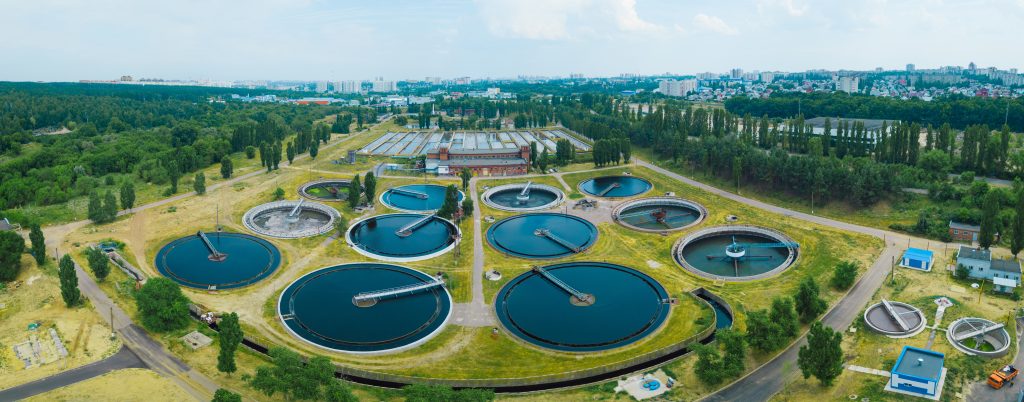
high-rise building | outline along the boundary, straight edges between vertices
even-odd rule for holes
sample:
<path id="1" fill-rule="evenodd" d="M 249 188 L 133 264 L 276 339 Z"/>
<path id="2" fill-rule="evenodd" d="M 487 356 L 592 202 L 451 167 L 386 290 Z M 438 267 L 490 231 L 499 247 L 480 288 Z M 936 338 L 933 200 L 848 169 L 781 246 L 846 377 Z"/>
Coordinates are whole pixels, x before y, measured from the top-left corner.
<path id="1" fill-rule="evenodd" d="M 771 83 L 773 82 L 775 77 L 773 72 L 763 72 L 761 73 L 760 74 L 760 81 L 761 81 L 765 83 Z"/>
<path id="2" fill-rule="evenodd" d="M 425 82 L 426 82 L 432 85 L 439 85 L 442 81 L 441 77 L 426 77 Z"/>
<path id="3" fill-rule="evenodd" d="M 734 68 L 730 70 L 730 77 L 734 79 L 738 79 L 742 77 L 743 71 L 741 68 Z"/>
<path id="4" fill-rule="evenodd" d="M 970 62 L 968 66 L 968 70 L 973 74 L 976 73 L 977 67 L 975 63 L 974 62 Z"/>
<path id="5" fill-rule="evenodd" d="M 664 95 L 676 97 L 684 96 L 691 92 L 695 91 L 697 87 L 697 80 L 693 79 L 685 79 L 683 80 L 663 80 L 659 82 L 659 91 Z"/>
<path id="6" fill-rule="evenodd" d="M 385 81 L 380 77 L 372 83 L 372 92 L 393 92 L 397 91 L 397 83 L 394 81 Z"/>
<path id="7" fill-rule="evenodd" d="M 336 86 L 335 90 L 338 92 L 348 94 L 357 93 L 361 92 L 362 81 L 348 80 L 346 81 L 341 81 L 339 86 Z"/>
<path id="8" fill-rule="evenodd" d="M 324 93 L 328 92 L 328 82 L 326 81 L 319 81 L 315 82 L 315 89 L 314 87 L 315 92 L 320 93 Z"/>
<path id="9" fill-rule="evenodd" d="M 914 72 L 916 68 L 915 65 L 915 64 L 910 63 L 906 65 L 906 71 L 909 72 Z"/>
<path id="10" fill-rule="evenodd" d="M 836 90 L 848 93 L 855 93 L 859 91 L 859 78 L 851 76 L 842 76 L 844 77 L 839 77 Z"/>

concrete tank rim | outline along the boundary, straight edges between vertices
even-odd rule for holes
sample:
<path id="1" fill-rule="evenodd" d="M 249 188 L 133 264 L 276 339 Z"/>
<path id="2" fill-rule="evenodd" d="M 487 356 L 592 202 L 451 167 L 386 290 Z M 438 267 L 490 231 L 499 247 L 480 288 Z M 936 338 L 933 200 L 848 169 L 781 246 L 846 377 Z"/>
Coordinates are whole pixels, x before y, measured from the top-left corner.
<path id="1" fill-rule="evenodd" d="M 370 252 L 356 246 L 351 237 L 352 231 L 357 225 L 369 219 L 382 217 L 404 215 L 412 215 L 427 216 L 432 213 L 397 212 L 399 213 L 388 213 L 363 217 L 352 222 L 345 233 L 345 244 L 362 256 L 389 263 L 415 262 L 434 258 L 447 253 L 454 249 L 461 242 L 462 236 L 461 230 L 456 224 L 449 220 L 438 216 L 434 219 L 440 219 L 455 229 L 457 236 L 457 240 L 440 250 L 422 256 L 408 257 L 389 257 Z"/>
<path id="2" fill-rule="evenodd" d="M 307 191 L 308 188 L 316 185 L 334 182 L 338 182 L 345 183 L 346 187 L 351 183 L 351 179 L 319 179 L 303 183 L 298 189 L 298 193 L 303 197 L 311 200 L 323 202 L 339 202 L 346 201 L 346 199 L 330 199 L 311 195 Z"/>
<path id="3" fill-rule="evenodd" d="M 984 321 L 989 323 L 996 324 L 996 322 L 985 318 L 977 317 L 962 317 L 950 323 L 946 330 L 946 337 L 948 342 L 958 350 L 969 355 L 975 355 L 990 358 L 1000 357 L 1008 353 L 1012 338 L 1005 326 L 996 332 L 1001 334 L 1004 340 L 1002 347 L 990 352 L 982 351 L 965 346 L 960 342 L 953 339 L 954 330 L 964 323 L 974 321 Z"/>
<path id="4" fill-rule="evenodd" d="M 681 197 L 669 196 L 651 196 L 631 199 L 623 202 L 614 207 L 611 213 L 614 221 L 623 226 L 635 230 L 650 233 L 657 233 L 681 231 L 698 225 L 704 221 L 708 214 L 707 210 L 701 203 Z M 624 210 L 646 202 L 660 202 L 673 203 L 698 210 L 698 218 L 693 222 L 689 224 L 671 229 L 657 230 L 647 229 L 633 226 L 617 218 Z"/>
<path id="5" fill-rule="evenodd" d="M 328 221 L 315 230 L 308 233 L 284 234 L 278 232 L 266 230 L 257 226 L 253 221 L 255 217 L 263 213 L 276 210 L 293 208 L 301 201 L 297 200 L 280 200 L 266 203 L 260 204 L 251 208 L 243 215 L 242 220 L 243 225 L 250 231 L 256 234 L 277 239 L 293 239 L 317 236 L 329 232 L 334 229 L 334 222 L 342 215 L 337 210 L 327 205 L 312 201 L 303 201 L 301 208 L 313 210 L 324 214 L 328 216 Z"/>
<path id="6" fill-rule="evenodd" d="M 653 182 L 645 178 L 633 175 L 621 174 L 614 174 L 610 175 L 605 175 L 592 177 L 581 180 L 576 187 L 579 192 L 588 196 L 605 199 L 626 199 L 641 196 L 653 190 L 654 186 Z M 608 178 L 610 177 L 615 177 L 632 178 L 640 180 L 646 183 L 648 187 L 645 191 L 628 196 L 619 197 L 603 196 L 599 196 L 583 190 L 582 184 L 590 181 L 602 178 Z"/>
<path id="7" fill-rule="evenodd" d="M 927 318 L 921 309 L 907 303 L 897 301 L 887 300 L 891 304 L 911 308 L 921 319 L 918 325 L 910 330 L 905 332 L 901 331 L 897 332 L 884 330 L 871 323 L 869 319 L 869 314 L 873 309 L 880 308 L 884 308 L 881 302 L 870 305 L 865 309 L 863 316 L 864 321 L 867 326 L 874 331 L 893 338 L 903 338 L 912 336 L 923 331 L 927 324 Z"/>
<path id="8" fill-rule="evenodd" d="M 391 187 L 382 191 L 378 197 L 379 202 L 387 208 L 402 213 L 409 213 L 420 214 L 436 212 L 438 210 L 408 210 L 397 207 L 390 203 L 386 202 L 384 198 L 386 194 L 394 188 L 404 187 L 410 185 L 427 185 L 447 188 L 447 185 L 432 183 L 410 183 Z M 465 193 L 461 190 L 457 190 L 460 202 L 466 199 Z"/>
<path id="9" fill-rule="evenodd" d="M 752 225 L 718 225 L 695 231 L 681 238 L 674 243 L 672 249 L 672 256 L 676 263 L 687 271 L 703 278 L 728 282 L 744 282 L 765 279 L 777 276 L 796 265 L 802 253 L 792 247 L 788 248 L 790 254 L 785 261 L 777 267 L 763 273 L 754 275 L 737 277 L 711 274 L 696 268 L 687 262 L 682 256 L 683 248 L 691 242 L 708 236 L 724 234 L 734 231 L 772 237 L 782 242 L 796 242 L 791 238 L 780 231 L 767 227 Z"/>
<path id="10" fill-rule="evenodd" d="M 529 212 L 540 211 L 553 208 L 561 204 L 565 201 L 565 193 L 560 189 L 550 185 L 539 183 L 533 183 L 531 187 L 544 190 L 556 194 L 556 200 L 540 206 L 523 208 L 514 208 L 501 205 L 494 202 L 490 199 L 492 195 L 500 191 L 518 189 L 522 189 L 526 183 L 513 183 L 495 186 L 488 189 L 480 196 L 486 206 L 500 210 L 510 212 Z"/>
<path id="11" fill-rule="evenodd" d="M 411 349 L 419 346 L 438 335 L 449 324 L 455 304 L 450 292 L 446 286 L 442 286 L 450 307 L 446 316 L 442 321 L 439 327 L 423 338 L 406 345 L 401 346 L 394 348 L 376 351 L 354 351 L 332 348 L 317 344 L 295 333 L 287 324 L 281 314 L 280 308 L 285 292 L 282 290 L 279 295 L 277 304 L 275 307 L 277 318 L 286 331 L 296 339 L 320 349 L 333 352 L 355 355 L 381 355 L 399 352 Z M 349 262 L 339 264 L 321 267 L 313 270 L 302 275 L 291 282 L 283 288 L 285 290 L 304 278 L 312 274 L 328 269 L 352 265 L 377 264 L 403 268 L 429 277 L 430 275 L 414 268 L 404 266 L 385 262 Z"/>

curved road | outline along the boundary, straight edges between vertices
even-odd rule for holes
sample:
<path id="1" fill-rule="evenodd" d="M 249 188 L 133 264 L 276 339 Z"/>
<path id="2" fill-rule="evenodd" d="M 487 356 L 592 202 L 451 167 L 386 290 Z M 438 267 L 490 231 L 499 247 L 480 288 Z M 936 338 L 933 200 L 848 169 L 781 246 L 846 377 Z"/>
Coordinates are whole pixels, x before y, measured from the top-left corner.
<path id="1" fill-rule="evenodd" d="M 210 400 L 219 386 L 201 373 L 193 369 L 165 349 L 163 345 L 151 338 L 147 332 L 134 324 L 129 316 L 108 297 L 98 286 L 91 276 L 76 263 L 75 266 L 80 289 L 83 295 L 89 299 L 93 307 L 104 320 L 113 320 L 113 326 L 120 336 L 125 348 L 114 357 L 121 356 L 126 350 L 146 367 L 151 369 L 175 382 L 197 400 Z M 36 382 L 9 389 L 2 392 L 19 390 L 18 398 L 24 398 L 49 390 L 42 386 L 28 387 L 36 383 L 51 384 L 65 382 L 58 386 L 64 386 L 118 369 L 124 362 L 123 357 L 108 362 L 109 358 L 85 367 L 90 368 L 71 375 L 77 369 L 45 378 Z M 66 234 L 89 223 L 88 219 L 51 227 L 45 228 L 48 250 L 58 250 Z M 144 210 L 155 208 L 196 195 L 196 192 L 188 192 L 159 200 L 128 210 L 119 211 L 117 215 L 121 216 Z M 260 175 L 265 172 L 261 169 L 210 185 L 206 190 L 211 191 Z M 321 155 L 324 151 L 370 131 L 366 130 L 348 135 L 321 148 Z M 308 153 L 295 157 L 296 162 L 308 158 Z M 4 394 L 0 394 L 0 400 L 10 400 Z"/>
<path id="2" fill-rule="evenodd" d="M 848 328 L 858 316 L 860 312 L 883 282 L 891 269 L 891 262 L 897 257 L 908 240 L 913 238 L 900 234 L 808 214 L 769 204 L 732 193 L 696 181 L 641 160 L 637 160 L 637 165 L 650 169 L 679 181 L 719 196 L 768 211 L 809 222 L 872 236 L 886 240 L 885 248 L 878 258 L 848 293 L 831 308 L 822 318 L 823 323 L 841 332 Z M 766 401 L 784 388 L 786 384 L 795 379 L 799 374 L 796 363 L 799 348 L 806 343 L 806 334 L 802 336 L 779 355 L 713 394 L 703 399 L 707 401 Z"/>

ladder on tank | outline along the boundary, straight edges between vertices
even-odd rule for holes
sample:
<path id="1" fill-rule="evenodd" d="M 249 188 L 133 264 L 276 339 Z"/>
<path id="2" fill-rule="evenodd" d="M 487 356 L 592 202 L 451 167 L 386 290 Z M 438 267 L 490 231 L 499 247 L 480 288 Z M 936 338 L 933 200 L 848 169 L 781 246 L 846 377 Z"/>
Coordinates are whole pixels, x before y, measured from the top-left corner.
<path id="1" fill-rule="evenodd" d="M 578 253 L 581 251 L 579 246 L 574 245 L 568 241 L 558 236 L 553 233 L 548 229 L 544 228 L 540 228 L 535 231 L 535 235 L 547 238 L 552 241 L 566 248 L 574 253 Z"/>
<path id="2" fill-rule="evenodd" d="M 883 306 L 895 323 L 904 331 L 909 331 L 910 329 L 908 325 L 902 318 L 899 313 L 895 310 L 890 302 L 882 298 L 881 302 Z"/>
<path id="3" fill-rule="evenodd" d="M 298 221 L 299 216 L 304 199 L 300 198 L 298 202 L 294 207 L 289 213 L 286 218 L 286 220 L 293 223 Z"/>
<path id="4" fill-rule="evenodd" d="M 529 200 L 532 181 L 528 181 L 516 198 L 520 203 L 524 203 Z"/>
<path id="5" fill-rule="evenodd" d="M 437 215 L 432 213 L 431 215 L 427 215 L 411 223 L 406 225 L 394 233 L 400 237 L 407 237 L 415 231 L 429 222 Z"/>
<path id="6" fill-rule="evenodd" d="M 394 193 L 414 197 L 420 199 L 428 199 L 428 194 L 421 192 L 413 190 L 409 190 L 397 188 L 393 188 L 390 190 Z"/>
<path id="7" fill-rule="evenodd" d="M 558 287 L 578 300 L 584 302 L 588 302 L 591 300 L 592 296 L 576 289 L 566 283 L 553 275 L 542 267 L 535 266 L 531 269 Z"/>
<path id="8" fill-rule="evenodd" d="M 199 230 L 195 235 L 200 238 L 210 253 L 208 258 L 212 261 L 222 261 L 228 256 L 225 254 L 220 252 L 216 249 L 203 231 Z"/>
<path id="9" fill-rule="evenodd" d="M 369 292 L 362 292 L 353 296 L 352 300 L 353 304 L 368 306 L 374 304 L 381 299 L 388 298 L 393 298 L 416 293 L 444 285 L 444 281 L 436 276 L 429 282 L 418 283 Z"/>
<path id="10" fill-rule="evenodd" d="M 606 194 L 614 189 L 621 187 L 621 185 L 620 184 L 616 182 L 611 184 L 607 187 L 598 193 L 597 196 L 602 197 Z"/>

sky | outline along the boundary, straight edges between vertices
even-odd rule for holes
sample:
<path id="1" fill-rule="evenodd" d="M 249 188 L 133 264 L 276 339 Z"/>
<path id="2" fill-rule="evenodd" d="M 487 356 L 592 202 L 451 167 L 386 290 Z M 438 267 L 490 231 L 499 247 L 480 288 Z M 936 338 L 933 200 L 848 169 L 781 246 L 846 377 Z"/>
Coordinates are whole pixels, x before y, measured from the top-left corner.
<path id="1" fill-rule="evenodd" d="M 0 0 L 0 81 L 64 81 L 116 79 L 122 75 L 163 79 L 274 80 L 423 79 L 427 76 L 497 78 L 525 75 L 542 76 L 642 74 L 724 72 L 732 68 L 767 71 L 804 71 L 810 69 L 902 69 L 909 62 L 921 68 L 969 64 L 1024 69 L 1024 0 L 826 0 L 441 0 L 337 1 L 315 0 L 87 0 Z"/>

